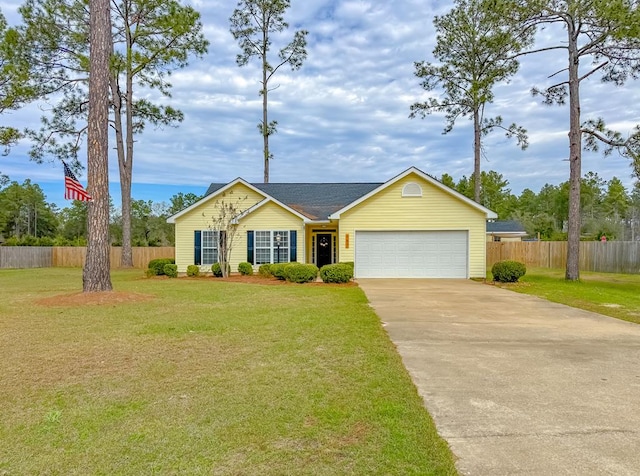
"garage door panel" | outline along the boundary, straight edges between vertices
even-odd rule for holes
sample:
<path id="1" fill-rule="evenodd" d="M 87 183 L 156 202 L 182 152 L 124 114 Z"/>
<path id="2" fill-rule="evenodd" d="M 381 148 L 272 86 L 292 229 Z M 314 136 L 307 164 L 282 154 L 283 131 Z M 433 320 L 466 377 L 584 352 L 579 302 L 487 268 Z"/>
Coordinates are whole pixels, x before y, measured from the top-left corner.
<path id="1" fill-rule="evenodd" d="M 464 278 L 468 277 L 468 233 L 463 231 L 359 231 L 356 233 L 355 252 L 355 271 L 356 277 L 389 277 Z"/>

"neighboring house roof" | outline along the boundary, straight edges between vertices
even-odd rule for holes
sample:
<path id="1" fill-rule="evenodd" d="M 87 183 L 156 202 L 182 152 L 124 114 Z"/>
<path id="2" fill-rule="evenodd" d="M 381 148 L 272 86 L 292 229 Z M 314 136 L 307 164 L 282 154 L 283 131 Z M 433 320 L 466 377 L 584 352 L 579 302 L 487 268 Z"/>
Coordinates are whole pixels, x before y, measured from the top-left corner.
<path id="1" fill-rule="evenodd" d="M 326 221 L 339 218 L 340 214 L 348 210 L 413 172 L 432 184 L 482 212 L 489 218 L 498 218 L 495 213 L 445 185 L 436 179 L 414 167 L 412 167 L 386 182 L 379 183 L 249 183 L 240 178 L 228 183 L 212 183 L 207 190 L 203 198 L 189 207 L 168 218 L 168 223 L 175 223 L 175 219 L 238 183 L 242 183 L 265 197 L 263 201 L 257 203 L 242 215 L 245 215 L 262 206 L 269 201 L 273 201 L 308 221 Z"/>
<path id="2" fill-rule="evenodd" d="M 500 234 L 521 234 L 526 235 L 527 233 L 523 226 L 519 221 L 515 220 L 498 220 L 494 221 L 487 221 L 487 233 Z"/>

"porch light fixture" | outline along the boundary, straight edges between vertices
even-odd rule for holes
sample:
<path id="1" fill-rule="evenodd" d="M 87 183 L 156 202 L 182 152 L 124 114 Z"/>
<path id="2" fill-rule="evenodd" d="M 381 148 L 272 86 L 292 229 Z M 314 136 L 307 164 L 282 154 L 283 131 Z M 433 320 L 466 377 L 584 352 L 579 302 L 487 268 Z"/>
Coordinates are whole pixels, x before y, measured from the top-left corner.
<path id="1" fill-rule="evenodd" d="M 277 250 L 277 263 L 280 263 L 280 247 L 282 239 L 282 237 L 279 232 L 277 235 L 276 233 L 275 239 Z"/>

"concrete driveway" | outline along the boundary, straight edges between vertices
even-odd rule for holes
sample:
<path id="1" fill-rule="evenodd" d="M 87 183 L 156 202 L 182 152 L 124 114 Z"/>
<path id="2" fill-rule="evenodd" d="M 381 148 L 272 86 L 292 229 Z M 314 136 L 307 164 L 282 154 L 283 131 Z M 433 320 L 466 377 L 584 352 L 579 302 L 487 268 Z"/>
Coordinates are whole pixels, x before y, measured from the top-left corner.
<path id="1" fill-rule="evenodd" d="M 458 459 L 457 466 L 462 475 L 640 475 L 640 326 L 468 280 L 362 280 L 358 281 L 396 346 L 442 436 L 447 440 Z"/>

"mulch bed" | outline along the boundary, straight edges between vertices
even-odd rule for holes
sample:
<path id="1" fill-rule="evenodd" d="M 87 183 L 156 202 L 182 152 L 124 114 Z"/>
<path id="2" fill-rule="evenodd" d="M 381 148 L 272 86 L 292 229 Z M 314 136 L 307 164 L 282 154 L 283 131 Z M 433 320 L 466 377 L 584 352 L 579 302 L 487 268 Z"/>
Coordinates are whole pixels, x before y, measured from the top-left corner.
<path id="1" fill-rule="evenodd" d="M 251 275 L 232 274 L 232 275 L 226 278 L 214 278 L 210 275 L 206 275 L 197 277 L 179 277 L 178 279 L 200 280 L 204 279 L 213 280 L 221 282 L 227 282 L 264 285 L 301 285 L 297 283 L 293 283 L 278 279 L 274 277 L 265 277 L 257 274 Z M 340 284 L 328 284 L 321 281 L 314 281 L 316 282 L 302 283 L 306 286 L 339 286 L 343 287 L 358 286 L 353 280 L 352 282 Z"/>

